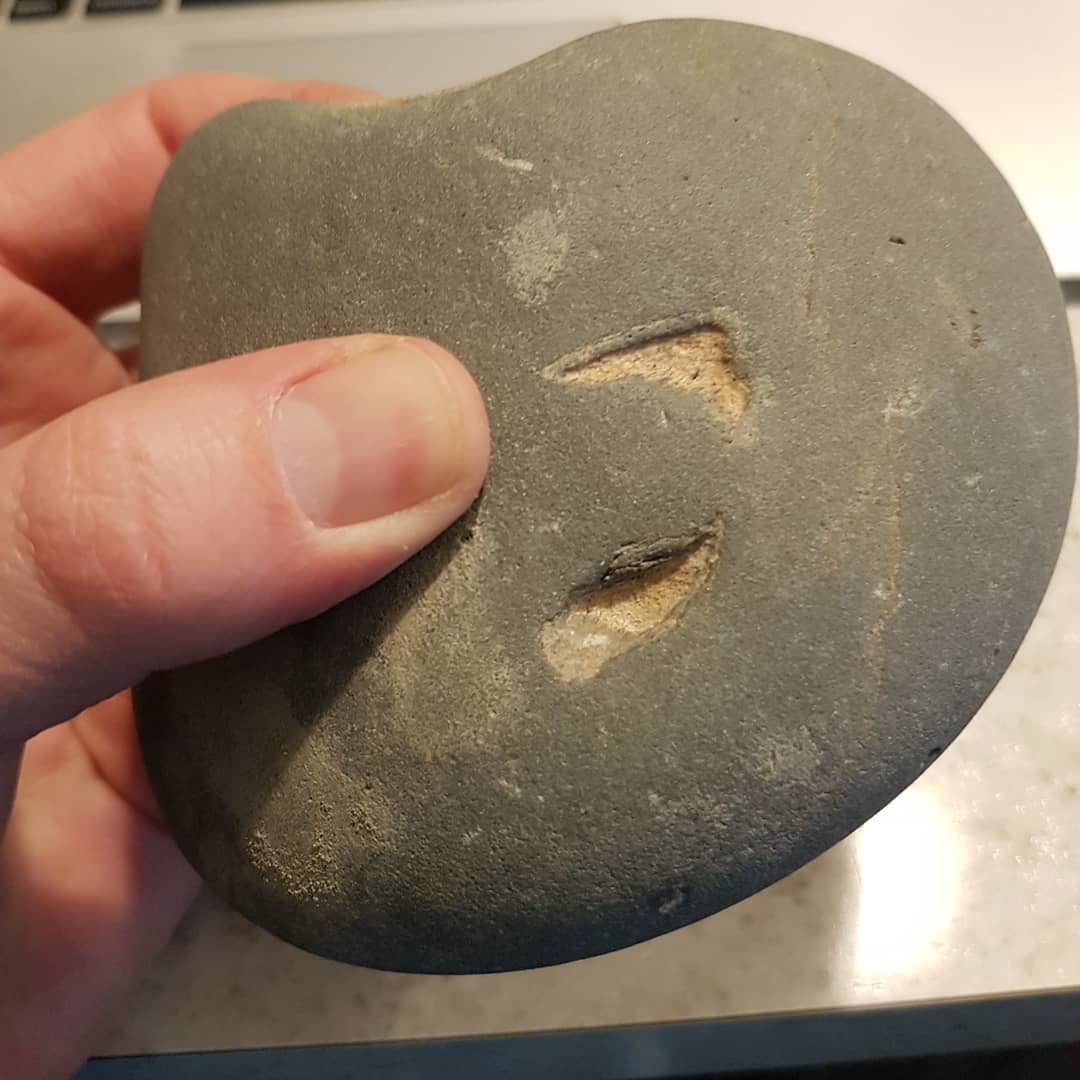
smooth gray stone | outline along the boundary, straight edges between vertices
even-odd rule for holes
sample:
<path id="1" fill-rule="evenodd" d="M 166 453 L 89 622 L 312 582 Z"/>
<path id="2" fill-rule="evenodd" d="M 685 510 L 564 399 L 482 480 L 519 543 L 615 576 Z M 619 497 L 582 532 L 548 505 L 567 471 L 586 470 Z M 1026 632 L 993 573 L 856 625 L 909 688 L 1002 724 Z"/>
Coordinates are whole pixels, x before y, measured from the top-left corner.
<path id="1" fill-rule="evenodd" d="M 882 69 L 816 42 L 722 21 L 632 25 L 585 39 L 492 80 L 443 94 L 375 108 L 273 102 L 244 106 L 209 123 L 180 150 L 154 205 L 145 246 L 142 372 L 148 376 L 296 339 L 368 331 L 428 335 L 458 354 L 476 376 L 490 409 L 494 457 L 486 490 L 467 519 L 381 584 L 319 618 L 219 660 L 152 677 L 136 694 L 143 753 L 161 806 L 183 850 L 214 890 L 263 927 L 307 949 L 354 963 L 408 971 L 469 972 L 546 965 L 622 947 L 712 914 L 785 875 L 847 834 L 914 780 L 966 723 L 1005 670 L 1039 605 L 1063 536 L 1076 454 L 1075 383 L 1062 300 L 1040 244 L 1006 184 L 970 138 L 932 102 Z"/>

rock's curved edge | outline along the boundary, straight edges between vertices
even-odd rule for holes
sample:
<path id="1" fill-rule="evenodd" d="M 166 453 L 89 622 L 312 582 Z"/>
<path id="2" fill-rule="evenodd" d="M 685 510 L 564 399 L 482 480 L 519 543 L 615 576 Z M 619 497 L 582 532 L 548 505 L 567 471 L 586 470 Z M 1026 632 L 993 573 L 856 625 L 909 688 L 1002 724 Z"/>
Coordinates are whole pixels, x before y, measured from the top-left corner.
<path id="1" fill-rule="evenodd" d="M 406 107 L 412 103 L 465 92 L 479 83 L 471 83 L 432 94 L 376 105 L 353 106 L 349 105 L 332 105 L 310 102 L 255 102 L 235 107 L 210 120 L 188 139 L 180 149 L 155 198 L 151 209 L 147 227 L 147 236 L 155 231 L 155 210 L 168 196 L 169 174 L 176 172 L 176 163 L 182 164 L 188 154 L 198 154 L 198 143 L 205 134 L 220 124 L 243 123 L 248 110 L 275 109 L 306 110 L 311 108 L 340 110 L 375 109 Z M 598 32 L 556 49 L 507 72 L 480 81 L 485 85 L 492 84 L 523 69 L 548 64 L 554 58 L 591 47 L 591 43 L 612 34 L 630 35 L 642 33 L 646 28 L 656 28 L 672 22 L 693 23 L 705 28 L 720 27 L 732 24 L 719 20 L 658 20 L 653 22 L 632 24 Z M 797 35 L 755 27 L 765 37 L 773 38 L 779 36 L 797 40 L 804 45 L 810 45 L 826 54 L 841 54 L 887 75 L 902 85 L 907 93 L 916 94 L 929 101 L 939 112 L 948 115 L 942 107 L 903 79 L 873 63 L 846 51 Z M 437 973 L 441 974 L 495 972 L 517 969 L 512 967 L 496 967 L 442 968 L 433 967 L 402 967 L 395 970 L 419 973 Z M 867 818 L 921 774 L 928 765 L 928 761 L 913 769 L 898 770 L 909 777 L 886 799 L 867 811 Z M 1068 513 L 1072 498 L 1071 491 L 1064 500 L 1064 513 L 1058 526 L 1055 545 L 1059 558 L 1067 526 Z M 1077 451 L 1077 414 L 1075 398 L 1075 370 L 1073 370 L 1072 437 L 1071 456 L 1075 473 Z M 287 927 L 267 927 L 278 936 L 300 947 L 317 952 L 309 942 L 292 938 Z M 1036 241 L 1045 263 L 1048 277 L 1052 279 L 1053 274 L 1043 245 L 1017 202 L 1018 214 L 1027 225 Z M 603 948 L 588 952 L 576 952 L 571 956 L 555 958 L 544 963 L 560 963 L 606 952 L 611 949 Z M 671 929 L 697 921 L 698 915 L 681 920 L 677 915 L 672 920 Z M 639 935 L 614 947 L 624 947 L 654 935 Z M 974 140 L 949 116 L 957 131 L 975 145 Z M 1048 571 L 1041 588 L 1043 596 L 1050 581 L 1052 571 Z M 1026 635 L 1026 631 L 1019 636 L 1012 652 L 1013 656 Z M 836 843 L 854 830 L 849 828 L 831 842 Z M 998 680 L 987 687 L 983 700 L 991 693 Z M 980 153 L 992 169 L 998 170 L 980 149 Z M 801 860 L 784 872 L 791 872 L 807 860 Z M 1059 300 L 1062 314 L 1061 323 L 1065 327 L 1063 300 Z M 955 738 L 966 725 L 962 723 L 950 738 Z M 143 691 L 136 693 L 137 712 L 138 703 L 143 696 Z M 1063 328 L 1063 335 L 1067 343 L 1068 331 Z M 729 903 L 733 904 L 745 897 L 737 897 Z M 751 895 L 757 889 L 751 889 L 744 895 Z M 266 925 L 266 919 L 259 919 L 260 925 Z M 224 896 L 229 903 L 234 903 L 229 897 Z M 155 794 L 160 795 L 155 786 Z"/>

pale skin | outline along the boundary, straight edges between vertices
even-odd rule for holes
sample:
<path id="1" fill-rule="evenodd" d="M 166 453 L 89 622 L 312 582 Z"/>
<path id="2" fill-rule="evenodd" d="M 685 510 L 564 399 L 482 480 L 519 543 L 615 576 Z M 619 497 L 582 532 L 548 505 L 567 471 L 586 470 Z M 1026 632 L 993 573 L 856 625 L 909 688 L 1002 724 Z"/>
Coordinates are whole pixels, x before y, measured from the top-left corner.
<path id="1" fill-rule="evenodd" d="M 141 234 L 152 194 L 176 146 L 202 122 L 227 107 L 261 97 L 371 102 L 373 94 L 326 84 L 283 84 L 250 77 L 198 75 L 153 84 L 81 116 L 0 158 L 0 1060 L 6 1075 L 45 1080 L 71 1075 L 190 904 L 199 883 L 162 826 L 139 757 L 128 688 L 149 672 L 224 652 L 323 610 L 376 580 L 440 532 L 476 498 L 488 463 L 488 435 L 483 403 L 465 369 L 434 344 L 372 336 L 297 344 L 212 364 L 136 385 L 129 361 L 102 347 L 91 328 L 101 310 L 137 297 Z"/>

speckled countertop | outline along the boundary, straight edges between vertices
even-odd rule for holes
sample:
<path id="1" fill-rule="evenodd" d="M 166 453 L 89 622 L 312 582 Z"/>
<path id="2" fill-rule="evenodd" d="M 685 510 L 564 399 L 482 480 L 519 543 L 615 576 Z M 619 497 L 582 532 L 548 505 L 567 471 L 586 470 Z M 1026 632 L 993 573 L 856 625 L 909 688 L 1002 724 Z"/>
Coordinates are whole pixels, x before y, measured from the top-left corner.
<path id="1" fill-rule="evenodd" d="M 541 971 L 465 978 L 398 975 L 346 967 L 307 955 L 266 935 L 204 895 L 116 1024 L 97 1041 L 97 1054 L 124 1054 L 533 1031 L 887 1004 L 1080 986 L 1080 512 L 1076 504 L 1057 572 L 1039 615 L 1009 672 L 962 736 L 920 780 L 853 836 L 791 877 L 724 913 L 678 932 L 616 954 Z M 1080 342 L 1080 306 L 1069 314 L 1074 340 Z"/>

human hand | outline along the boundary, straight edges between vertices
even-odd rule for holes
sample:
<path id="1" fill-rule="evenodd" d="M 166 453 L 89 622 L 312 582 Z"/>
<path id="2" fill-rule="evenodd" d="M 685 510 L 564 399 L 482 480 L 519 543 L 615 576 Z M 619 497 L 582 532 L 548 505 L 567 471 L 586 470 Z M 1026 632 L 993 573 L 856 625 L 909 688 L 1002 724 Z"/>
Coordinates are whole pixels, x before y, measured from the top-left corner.
<path id="1" fill-rule="evenodd" d="M 241 76 L 190 76 L 154 84 L 65 124 L 0 159 L 0 1072 L 24 1080 L 64 1077 L 78 1066 L 95 1031 L 169 935 L 196 891 L 196 878 L 162 828 L 139 760 L 128 687 L 152 670 L 176 666 L 224 652 L 319 612 L 371 583 L 422 546 L 466 509 L 481 486 L 489 447 L 484 409 L 475 386 L 456 360 L 430 343 L 373 336 L 297 344 L 202 366 L 136 385 L 121 360 L 101 345 L 89 326 L 98 312 L 136 296 L 141 232 L 150 199 L 176 145 L 202 121 L 232 104 L 263 97 L 370 99 L 371 95 L 321 84 L 282 84 Z"/>

